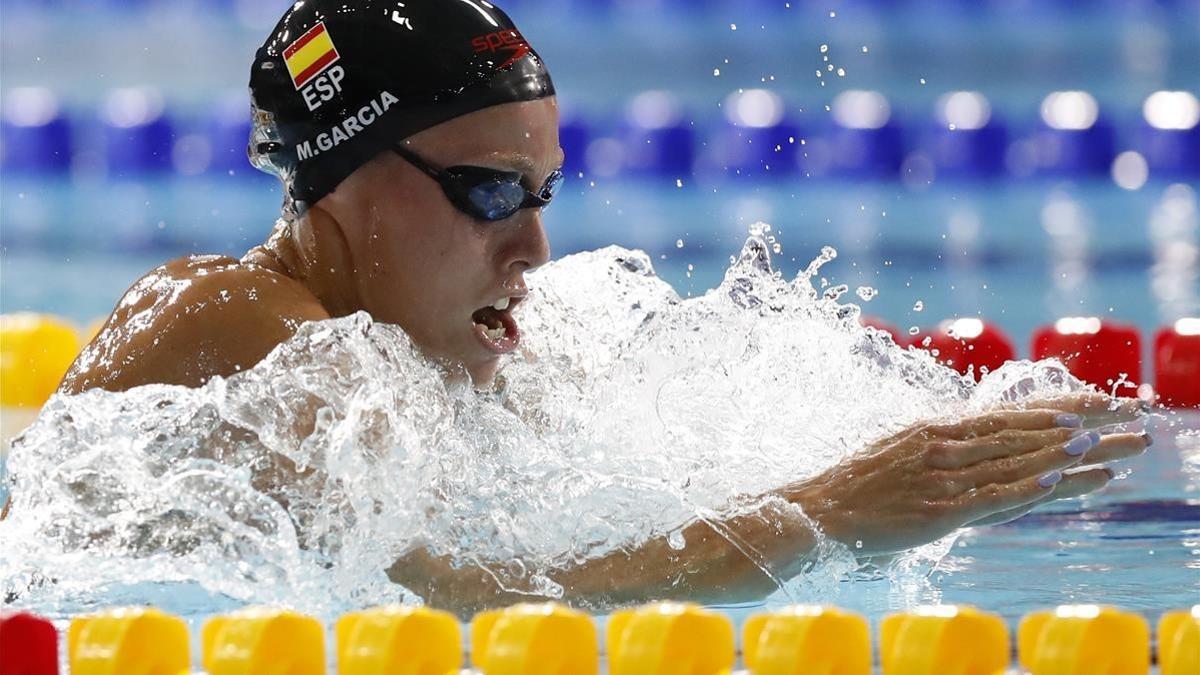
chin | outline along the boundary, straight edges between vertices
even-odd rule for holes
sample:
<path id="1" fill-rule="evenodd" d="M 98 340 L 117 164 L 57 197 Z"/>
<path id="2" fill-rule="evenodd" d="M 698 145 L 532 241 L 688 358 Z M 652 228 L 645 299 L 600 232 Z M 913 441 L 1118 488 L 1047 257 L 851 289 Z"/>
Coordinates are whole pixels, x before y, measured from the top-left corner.
<path id="1" fill-rule="evenodd" d="M 480 386 L 491 384 L 499 366 L 499 358 L 495 358 L 465 366 L 467 371 L 475 385 Z"/>

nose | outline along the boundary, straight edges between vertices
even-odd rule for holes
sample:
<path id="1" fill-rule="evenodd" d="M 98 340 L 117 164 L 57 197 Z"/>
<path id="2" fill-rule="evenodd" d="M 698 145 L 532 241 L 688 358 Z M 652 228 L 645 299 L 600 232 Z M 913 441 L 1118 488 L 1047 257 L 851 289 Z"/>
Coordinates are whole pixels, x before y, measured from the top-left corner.
<path id="1" fill-rule="evenodd" d="M 508 271 L 523 271 L 539 267 L 550 259 L 550 244 L 543 224 L 541 208 L 529 208 L 521 211 L 501 252 L 503 270 Z"/>

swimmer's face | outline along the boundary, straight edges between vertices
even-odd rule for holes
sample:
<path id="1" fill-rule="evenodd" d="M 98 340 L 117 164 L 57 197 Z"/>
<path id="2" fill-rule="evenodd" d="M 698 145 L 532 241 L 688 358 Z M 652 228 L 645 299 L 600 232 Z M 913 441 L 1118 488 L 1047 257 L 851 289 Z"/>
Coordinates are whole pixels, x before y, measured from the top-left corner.
<path id="1" fill-rule="evenodd" d="M 502 354 L 516 350 L 520 333 L 509 311 L 526 294 L 525 273 L 547 262 L 550 253 L 540 208 L 523 209 L 503 221 L 480 222 L 456 208 L 433 179 L 392 152 L 386 152 L 358 170 L 326 198 L 347 239 L 358 298 L 376 320 L 400 325 L 427 354 L 465 367 L 477 384 L 492 379 Z M 554 97 L 530 102 L 511 103 L 484 109 L 430 128 L 408 139 L 406 147 L 437 168 L 467 165 L 522 173 L 525 187 L 536 192 L 564 161 L 558 138 L 558 110 Z M 484 309 L 509 299 L 508 310 Z"/>

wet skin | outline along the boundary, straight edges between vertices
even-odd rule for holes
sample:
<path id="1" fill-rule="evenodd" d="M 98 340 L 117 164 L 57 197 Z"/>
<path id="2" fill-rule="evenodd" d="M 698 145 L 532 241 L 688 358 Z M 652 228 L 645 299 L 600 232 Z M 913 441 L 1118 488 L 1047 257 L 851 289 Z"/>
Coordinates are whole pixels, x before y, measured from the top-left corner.
<path id="1" fill-rule="evenodd" d="M 303 322 L 367 311 L 376 320 L 400 325 L 428 355 L 453 366 L 462 366 L 476 382 L 490 382 L 501 357 L 478 337 L 471 313 L 508 296 L 518 304 L 526 292 L 524 273 L 547 262 L 550 252 L 540 209 L 523 209 L 502 222 L 478 222 L 451 205 L 433 179 L 387 150 L 356 171 L 294 223 L 280 223 L 265 243 L 239 259 L 211 256 L 184 257 L 154 270 L 127 291 L 96 338 L 85 348 L 60 385 L 63 393 L 75 393 L 96 387 L 117 391 L 152 382 L 197 386 L 216 375 L 227 376 L 255 365 Z M 563 162 L 558 142 L 555 98 L 492 107 L 441 124 L 409 138 L 405 145 L 437 166 L 472 165 L 524 173 L 528 188 L 535 189 Z"/>
<path id="2" fill-rule="evenodd" d="M 305 322 L 367 311 L 377 320 L 400 325 L 426 353 L 487 386 L 501 358 L 480 336 L 470 316 L 501 298 L 525 295 L 524 273 L 546 262 L 549 249 L 539 209 L 526 209 L 499 223 L 479 223 L 454 208 L 431 179 L 389 151 L 359 169 L 294 223 L 279 225 L 267 241 L 240 259 L 200 256 L 181 259 L 156 269 L 132 287 L 62 381 L 63 394 L 95 388 L 122 390 L 151 382 L 196 386 L 217 375 L 228 376 L 254 365 Z M 935 540 L 962 526 L 1007 521 L 1050 499 L 1072 497 L 1103 487 L 1112 477 L 1106 469 L 1063 470 L 1118 460 L 1144 451 L 1149 439 L 1137 434 L 1120 433 L 1078 441 L 1082 428 L 1134 421 L 1145 412 L 1138 401 L 1116 402 L 1101 394 L 1080 394 L 954 422 L 918 425 L 879 442 L 814 479 L 778 488 L 768 495 L 776 502 L 746 516 L 690 523 L 683 532 L 688 546 L 676 551 L 662 538 L 554 573 L 567 601 L 598 608 L 656 597 L 718 602 L 754 600 L 776 590 L 771 577 L 787 578 L 801 572 L 800 564 L 823 535 L 846 544 L 863 556 L 882 555 Z M 523 172 L 531 189 L 561 165 L 555 99 L 497 106 L 447 122 L 408 139 L 408 147 L 438 166 L 469 164 Z M 459 568 L 420 549 L 407 553 L 389 569 L 389 576 L 434 604 L 466 615 L 481 608 L 530 598 L 505 592 L 491 574 L 474 567 Z"/>

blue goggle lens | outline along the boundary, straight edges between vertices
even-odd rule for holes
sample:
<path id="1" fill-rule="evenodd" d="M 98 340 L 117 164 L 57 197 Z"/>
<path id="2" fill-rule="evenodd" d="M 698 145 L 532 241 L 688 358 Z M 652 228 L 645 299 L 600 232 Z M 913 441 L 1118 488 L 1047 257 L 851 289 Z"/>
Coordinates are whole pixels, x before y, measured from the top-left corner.
<path id="1" fill-rule="evenodd" d="M 468 191 L 468 198 L 479 213 L 489 220 L 501 220 L 510 216 L 520 209 L 526 194 L 524 187 L 518 182 L 505 181 L 484 183 L 471 187 Z"/>
<path id="2" fill-rule="evenodd" d="M 546 182 L 536 196 L 528 192 L 521 183 L 519 177 L 505 180 L 491 180 L 471 186 L 467 191 L 467 198 L 478 214 L 488 220 L 502 220 L 508 218 L 522 208 L 529 207 L 546 207 L 559 190 L 564 179 L 562 171 L 555 171 L 548 177 Z"/>

